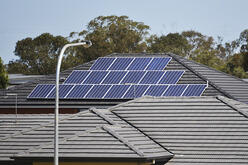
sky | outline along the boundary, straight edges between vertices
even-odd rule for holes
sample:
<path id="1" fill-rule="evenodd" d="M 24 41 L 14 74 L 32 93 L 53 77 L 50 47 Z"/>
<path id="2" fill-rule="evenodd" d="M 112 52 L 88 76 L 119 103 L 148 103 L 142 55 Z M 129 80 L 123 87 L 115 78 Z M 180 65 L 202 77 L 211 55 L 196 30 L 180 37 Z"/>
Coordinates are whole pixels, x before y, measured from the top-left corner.
<path id="1" fill-rule="evenodd" d="M 227 42 L 237 39 L 242 31 L 248 28 L 248 22 L 247 20 L 248 12 L 247 8 L 248 4 L 248 0 L 160 0 L 87 0 L 4 0 L 0 0 L 0 55 L 5 64 L 12 60 L 18 59 L 13 52 L 17 41 L 29 37 L 33 38 L 45 32 L 66 37 L 73 31 L 78 32 L 86 28 L 88 22 L 98 16 L 117 15 L 117 16 L 126 15 L 131 19 L 138 22 L 143 22 L 150 27 L 150 34 L 165 35 L 169 33 L 181 32 L 187 30 L 194 30 L 200 32 L 205 35 L 216 37 L 221 36 Z"/>

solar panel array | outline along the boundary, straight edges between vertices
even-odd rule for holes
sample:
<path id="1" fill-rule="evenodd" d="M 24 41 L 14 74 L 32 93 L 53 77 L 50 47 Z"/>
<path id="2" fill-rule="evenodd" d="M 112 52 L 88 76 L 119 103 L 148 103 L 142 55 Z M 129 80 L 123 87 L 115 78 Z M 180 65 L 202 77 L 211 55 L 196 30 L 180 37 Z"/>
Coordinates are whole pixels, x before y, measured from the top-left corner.
<path id="1" fill-rule="evenodd" d="M 168 63 L 170 62 L 171 58 L 150 58 L 152 57 L 144 58 L 128 58 L 98 58 L 89 70 L 74 70 L 68 77 L 63 84 L 59 85 L 59 97 L 62 99 L 130 99 L 140 97 L 145 95 L 156 96 L 200 96 L 204 91 L 207 86 L 206 84 L 177 84 L 185 71 L 179 70 L 172 70 L 168 71 L 164 70 Z M 55 85 L 51 84 L 38 84 L 29 95 L 28 98 L 37 98 L 50 99 L 55 98 Z"/>
<path id="2" fill-rule="evenodd" d="M 88 71 L 74 70 L 68 77 L 65 81 L 64 84 L 124 84 L 128 83 L 139 84 L 176 84 L 184 73 L 184 71 L 97 71 L 91 70 L 93 71 Z"/>
<path id="3" fill-rule="evenodd" d="M 168 85 L 106 85 L 102 84 L 88 85 L 82 85 L 76 84 L 72 85 L 64 84 L 59 85 L 59 97 L 62 99 L 114 99 L 118 98 L 119 99 L 128 99 L 140 97 L 145 95 L 154 96 L 200 96 L 203 92 L 207 86 L 206 84 L 191 84 L 186 85 L 182 84 Z M 28 97 L 37 98 L 55 98 L 55 85 L 45 84 L 39 84 L 31 93 Z M 40 91 L 48 86 L 52 86 L 52 90 L 47 90 L 44 94 L 40 95 L 39 91 Z"/>

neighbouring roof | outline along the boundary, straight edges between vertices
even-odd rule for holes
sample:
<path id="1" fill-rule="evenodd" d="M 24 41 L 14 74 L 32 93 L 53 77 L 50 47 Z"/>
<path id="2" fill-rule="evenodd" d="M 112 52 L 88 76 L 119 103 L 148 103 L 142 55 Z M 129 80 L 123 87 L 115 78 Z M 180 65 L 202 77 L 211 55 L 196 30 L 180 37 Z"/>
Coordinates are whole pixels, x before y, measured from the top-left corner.
<path id="1" fill-rule="evenodd" d="M 59 122 L 60 138 L 60 149 L 59 154 L 63 159 L 70 158 L 79 158 L 85 160 L 92 158 L 95 160 L 100 159 L 116 159 L 127 160 L 132 159 L 140 161 L 150 161 L 155 159 L 167 161 L 168 159 L 172 157 L 172 154 L 141 132 L 113 114 L 110 111 L 93 109 L 89 111 L 86 111 L 71 115 L 63 115 Z M 34 160 L 40 158 L 53 158 L 53 128 L 54 124 L 49 115 L 29 115 L 29 117 L 33 116 L 39 118 L 31 123 L 27 119 L 26 115 L 20 115 L 17 122 L 21 122 L 23 120 L 27 120 L 27 126 L 22 129 L 18 129 L 14 132 L 4 135 L 6 129 L 2 129 L 0 131 L 1 136 L 0 139 L 0 163 L 13 162 L 13 157 L 20 159 L 24 157 Z M 9 127 L 8 123 L 1 125 L 4 128 L 4 126 Z M 5 121 L 9 119 L 8 115 L 6 115 Z M 40 121 L 44 119 L 44 123 Z M 35 121 L 37 122 L 35 126 Z"/>
<path id="2" fill-rule="evenodd" d="M 149 54 L 145 53 L 129 54 L 121 54 L 115 53 L 108 56 L 112 57 L 172 57 L 172 59 L 164 70 L 184 70 L 186 71 L 182 77 L 177 84 L 204 84 L 209 83 L 209 85 L 202 95 L 203 96 L 214 96 L 221 95 L 241 101 L 247 103 L 248 101 L 248 89 L 247 82 L 226 74 L 215 70 L 208 67 L 186 59 L 182 57 L 172 54 Z M 14 93 L 18 94 L 18 108 L 54 108 L 54 101 L 52 100 L 27 99 L 27 97 L 37 84 L 54 84 L 55 80 L 55 75 L 49 75 L 42 78 L 20 85 L 18 85 L 7 90 L 0 91 L 0 108 L 14 108 L 15 104 L 15 96 L 6 96 L 7 93 Z M 75 108 L 83 110 L 88 109 L 92 107 L 99 108 L 107 108 L 119 104 L 128 100 L 116 99 L 103 99 L 99 100 L 95 99 L 88 100 L 84 99 L 85 100 L 61 100 L 60 102 L 61 108 Z M 63 82 L 68 75 L 74 70 L 87 70 L 90 68 L 94 61 L 83 64 L 73 68 L 66 70 L 61 73 L 61 82 Z"/>
<path id="3" fill-rule="evenodd" d="M 33 81 L 36 79 L 43 77 L 45 76 L 43 75 L 32 75 L 16 74 L 10 74 L 8 75 L 9 77 L 9 84 L 12 85 L 17 85 L 22 84 Z"/>
<path id="4" fill-rule="evenodd" d="M 160 144 L 174 154 L 174 157 L 165 165 L 200 165 L 208 165 L 212 164 L 216 165 L 221 164 L 248 164 L 248 152 L 247 148 L 248 140 L 248 120 L 247 116 L 248 108 L 247 104 L 232 100 L 222 96 L 218 96 L 216 97 L 204 97 L 180 98 L 176 97 L 172 98 L 158 98 L 146 97 L 134 100 L 112 108 L 111 111 Z"/>
<path id="5" fill-rule="evenodd" d="M 248 152 L 247 148 L 248 140 L 248 105 L 222 96 L 208 97 L 150 97 L 146 96 L 144 97 L 132 100 L 107 109 L 93 109 L 75 114 L 69 115 L 65 115 L 60 121 L 60 154 L 62 158 L 80 158 L 81 160 L 89 158 L 106 158 L 110 159 L 121 158 L 153 160 L 154 159 L 163 160 L 169 165 L 201 164 L 205 165 L 216 164 L 248 164 Z M 29 159 L 34 160 L 40 158 L 52 158 L 53 146 L 53 121 L 37 125 L 0 138 L 0 161 L 13 161 L 13 159 Z M 4 130 L 0 129 L 0 134 Z"/>

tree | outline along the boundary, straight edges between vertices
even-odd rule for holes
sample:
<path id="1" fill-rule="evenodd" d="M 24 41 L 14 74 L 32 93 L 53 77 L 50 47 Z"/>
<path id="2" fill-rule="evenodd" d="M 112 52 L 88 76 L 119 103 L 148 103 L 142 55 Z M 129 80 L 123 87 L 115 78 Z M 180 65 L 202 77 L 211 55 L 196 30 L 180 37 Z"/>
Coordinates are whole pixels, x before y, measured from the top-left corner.
<path id="1" fill-rule="evenodd" d="M 155 53 L 169 52 L 177 54 L 181 56 L 186 56 L 186 53 L 187 55 L 190 48 L 190 45 L 187 40 L 183 36 L 178 33 L 169 33 L 167 36 L 163 35 L 159 37 L 155 35 L 153 35 L 146 41 L 149 43 L 148 52 Z"/>
<path id="2" fill-rule="evenodd" d="M 15 51 L 14 52 L 17 57 L 21 58 L 15 61 L 10 61 L 8 65 L 8 69 L 9 73 L 15 73 L 17 70 L 19 73 L 32 74 L 48 74 L 55 73 L 56 64 L 58 55 L 59 55 L 61 49 L 64 45 L 68 43 L 67 39 L 61 36 L 54 36 L 48 33 L 45 33 L 33 39 L 31 38 L 26 38 L 16 43 Z M 70 61 L 72 60 L 65 60 L 68 58 L 65 58 L 63 63 L 62 66 L 62 70 L 71 66 Z M 71 58 L 72 54 L 68 56 Z"/>
<path id="3" fill-rule="evenodd" d="M 1 57 L 0 58 L 0 89 L 5 89 L 7 87 L 8 83 L 8 75 L 3 64 Z"/>
<path id="4" fill-rule="evenodd" d="M 85 61 L 89 61 L 97 58 L 98 57 L 107 55 L 115 52 L 120 53 L 131 53 L 142 52 L 146 50 L 146 46 L 145 39 L 146 35 L 148 34 L 149 26 L 148 26 L 141 22 L 137 22 L 130 19 L 126 16 L 117 16 L 114 15 L 110 16 L 100 16 L 90 21 L 87 26 L 87 29 L 82 31 L 78 33 L 73 32 L 70 36 L 72 38 L 76 38 L 72 41 L 78 41 L 82 38 L 85 40 L 89 40 L 94 44 L 90 48 L 86 49 L 79 47 L 75 48 L 78 59 L 84 59 Z M 76 37 L 75 34 L 79 34 Z"/>

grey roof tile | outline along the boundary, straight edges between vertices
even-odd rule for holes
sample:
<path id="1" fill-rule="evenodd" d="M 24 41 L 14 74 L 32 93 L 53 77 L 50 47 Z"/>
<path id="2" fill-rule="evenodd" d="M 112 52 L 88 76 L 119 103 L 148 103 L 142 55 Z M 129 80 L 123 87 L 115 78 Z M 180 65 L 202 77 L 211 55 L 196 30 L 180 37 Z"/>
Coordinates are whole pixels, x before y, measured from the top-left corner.
<path id="1" fill-rule="evenodd" d="M 160 144 L 174 154 L 174 156 L 167 164 L 175 164 L 179 165 L 190 164 L 248 164 L 248 118 L 247 120 L 248 105 L 222 96 L 218 96 L 216 97 L 184 97 L 180 98 L 176 97 L 159 98 L 149 97 L 145 97 L 130 101 L 110 108 L 112 112 L 116 114 L 133 126 Z"/>

